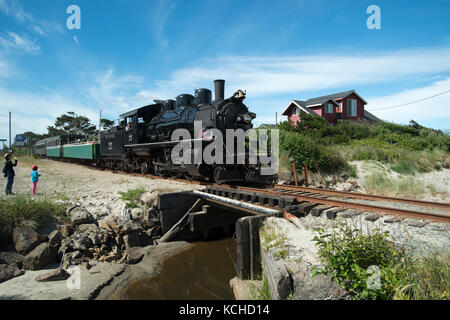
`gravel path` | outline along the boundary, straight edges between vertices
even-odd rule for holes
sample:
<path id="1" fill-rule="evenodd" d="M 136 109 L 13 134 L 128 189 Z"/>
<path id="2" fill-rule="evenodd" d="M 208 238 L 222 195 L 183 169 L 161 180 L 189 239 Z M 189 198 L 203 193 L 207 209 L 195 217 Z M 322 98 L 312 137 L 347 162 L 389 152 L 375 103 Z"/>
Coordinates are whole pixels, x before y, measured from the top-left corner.
<path id="1" fill-rule="evenodd" d="M 39 168 L 38 172 L 41 174 L 38 184 L 37 190 L 38 196 L 43 196 L 66 201 L 71 201 L 79 203 L 85 207 L 92 213 L 99 211 L 113 215 L 120 215 L 124 203 L 119 192 L 126 192 L 131 189 L 141 188 L 147 191 L 151 191 L 158 190 L 163 193 L 168 192 L 205 189 L 203 186 L 187 184 L 173 181 L 158 179 L 151 179 L 123 174 L 119 174 L 101 170 L 82 165 L 68 163 L 50 160 L 36 160 L 35 163 Z M 13 187 L 13 192 L 17 195 L 31 195 L 31 183 L 30 176 L 32 163 L 21 161 L 20 158 L 16 170 L 16 175 Z M 2 179 L 2 191 L 6 183 L 6 179 Z"/>

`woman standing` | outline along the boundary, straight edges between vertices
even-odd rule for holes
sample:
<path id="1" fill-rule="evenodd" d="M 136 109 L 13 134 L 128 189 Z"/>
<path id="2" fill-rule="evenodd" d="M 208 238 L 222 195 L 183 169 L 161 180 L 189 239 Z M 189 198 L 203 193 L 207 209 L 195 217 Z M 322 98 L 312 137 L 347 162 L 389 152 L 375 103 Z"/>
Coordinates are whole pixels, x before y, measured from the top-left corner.
<path id="1" fill-rule="evenodd" d="M 6 160 L 3 170 L 4 176 L 7 177 L 7 182 L 5 191 L 6 195 L 14 195 L 14 193 L 12 193 L 12 188 L 14 180 L 15 173 L 13 167 L 17 166 L 17 158 L 15 158 L 15 162 L 14 163 L 10 160 L 10 156 L 9 154 L 5 154 L 5 162 Z"/>

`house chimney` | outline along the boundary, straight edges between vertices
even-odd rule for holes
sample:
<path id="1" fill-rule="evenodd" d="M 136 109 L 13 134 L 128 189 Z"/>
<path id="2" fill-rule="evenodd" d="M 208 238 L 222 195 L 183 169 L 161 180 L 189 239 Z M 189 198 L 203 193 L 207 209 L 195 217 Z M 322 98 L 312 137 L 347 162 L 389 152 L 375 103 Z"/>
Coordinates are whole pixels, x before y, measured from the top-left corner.
<path id="1" fill-rule="evenodd" d="M 225 81 L 226 80 L 216 80 L 214 81 L 215 93 L 215 101 L 224 100 Z"/>

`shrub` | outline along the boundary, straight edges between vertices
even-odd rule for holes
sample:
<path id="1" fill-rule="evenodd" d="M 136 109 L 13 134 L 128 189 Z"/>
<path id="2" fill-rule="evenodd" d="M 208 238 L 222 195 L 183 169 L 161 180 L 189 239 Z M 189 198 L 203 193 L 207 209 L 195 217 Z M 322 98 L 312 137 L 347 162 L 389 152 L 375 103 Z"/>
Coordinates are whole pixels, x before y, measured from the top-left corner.
<path id="1" fill-rule="evenodd" d="M 389 240 L 388 233 L 377 229 L 368 234 L 363 234 L 359 229 L 354 229 L 343 223 L 339 223 L 335 229 L 328 231 L 321 229 L 313 240 L 319 248 L 319 256 L 325 264 L 325 268 L 317 268 L 313 269 L 313 275 L 322 274 L 329 276 L 345 290 L 350 293 L 353 299 L 391 299 L 406 283 L 405 266 L 407 259 L 405 251 L 401 248 L 397 247 L 393 241 Z M 370 266 L 376 266 L 379 270 L 380 281 L 377 286 L 370 286 L 371 275 Z"/>
<path id="2" fill-rule="evenodd" d="M 338 171 L 345 167 L 346 163 L 338 154 L 318 144 L 311 138 L 307 136 L 303 136 L 292 132 L 280 132 L 280 148 L 291 156 L 294 160 L 299 169 L 305 164 L 307 165 L 310 170 L 316 171 L 320 169 L 330 172 Z"/>

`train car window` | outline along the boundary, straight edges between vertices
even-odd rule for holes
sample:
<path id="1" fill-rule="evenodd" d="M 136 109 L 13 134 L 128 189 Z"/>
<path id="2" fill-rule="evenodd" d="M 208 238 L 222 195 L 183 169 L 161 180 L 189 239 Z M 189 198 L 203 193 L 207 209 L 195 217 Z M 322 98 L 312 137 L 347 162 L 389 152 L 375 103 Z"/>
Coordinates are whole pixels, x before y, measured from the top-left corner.
<path id="1" fill-rule="evenodd" d="M 139 119 L 138 117 L 138 123 L 141 124 L 145 123 L 145 122 L 144 118 L 140 117 Z"/>

